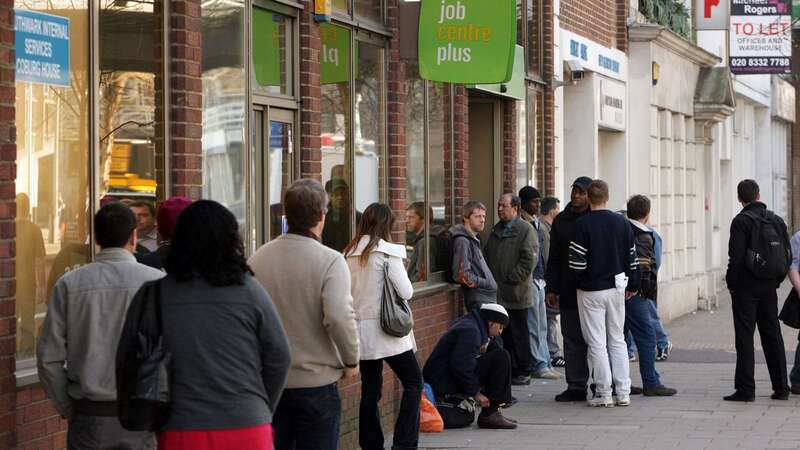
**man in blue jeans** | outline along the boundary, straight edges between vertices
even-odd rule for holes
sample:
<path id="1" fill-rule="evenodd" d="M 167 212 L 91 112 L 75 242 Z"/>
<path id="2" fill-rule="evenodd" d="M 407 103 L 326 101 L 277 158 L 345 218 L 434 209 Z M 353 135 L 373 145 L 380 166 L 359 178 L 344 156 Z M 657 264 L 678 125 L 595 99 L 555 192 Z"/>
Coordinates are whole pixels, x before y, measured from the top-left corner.
<path id="1" fill-rule="evenodd" d="M 676 394 L 677 390 L 663 386 L 655 367 L 656 347 L 656 333 L 653 325 L 651 308 L 657 296 L 657 276 L 654 245 L 655 241 L 652 230 L 647 226 L 651 205 L 649 199 L 642 195 L 635 195 L 627 203 L 627 214 L 633 231 L 636 248 L 638 264 L 641 276 L 640 287 L 638 294 L 626 301 L 625 312 L 626 326 L 630 331 L 639 353 L 640 365 L 640 373 L 643 383 L 643 395 L 648 396 L 671 396 Z"/>
<path id="2" fill-rule="evenodd" d="M 794 290 L 800 293 L 800 231 L 791 238 L 790 244 L 792 253 L 792 261 L 788 275 Z M 793 367 L 789 375 L 791 386 L 791 392 L 796 395 L 800 395 L 800 342 L 798 343 L 795 354 L 795 359 Z M 800 341 L 800 335 L 797 339 Z"/>

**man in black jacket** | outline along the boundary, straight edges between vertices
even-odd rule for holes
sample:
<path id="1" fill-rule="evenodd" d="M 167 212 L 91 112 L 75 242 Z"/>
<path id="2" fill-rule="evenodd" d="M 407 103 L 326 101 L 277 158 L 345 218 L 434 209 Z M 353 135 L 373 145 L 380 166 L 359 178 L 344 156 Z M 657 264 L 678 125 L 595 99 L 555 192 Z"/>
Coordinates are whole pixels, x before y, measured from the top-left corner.
<path id="1" fill-rule="evenodd" d="M 588 188 L 592 180 L 587 177 L 578 177 L 572 185 L 571 201 L 555 219 L 552 225 L 550 237 L 550 249 L 545 277 L 546 283 L 546 300 L 549 307 L 560 308 L 561 318 L 561 329 L 564 345 L 564 357 L 566 361 L 566 372 L 567 390 L 554 398 L 559 402 L 585 401 L 589 371 L 587 361 L 587 346 L 583 338 L 578 314 L 576 293 L 577 285 L 575 275 L 569 268 L 569 244 L 574 239 L 577 220 L 589 212 L 589 206 L 587 194 Z"/>
<path id="2" fill-rule="evenodd" d="M 509 317 L 505 308 L 497 304 L 483 304 L 480 308 L 472 311 L 455 322 L 438 341 L 423 370 L 424 378 L 431 386 L 437 399 L 437 406 L 444 421 L 445 428 L 459 428 L 469 426 L 474 419 L 471 399 L 482 407 L 478 422 L 479 428 L 504 429 L 516 429 L 516 422 L 503 416 L 498 408 L 512 402 L 511 389 L 511 362 L 509 353 L 494 341 L 508 323 Z"/>
<path id="3" fill-rule="evenodd" d="M 784 221 L 778 216 L 768 211 L 765 204 L 760 201 L 759 184 L 752 180 L 742 180 L 737 187 L 738 198 L 744 209 L 732 220 L 729 245 L 729 261 L 726 277 L 727 286 L 731 293 L 737 356 L 735 379 L 735 392 L 731 395 L 724 397 L 725 401 L 753 402 L 755 395 L 754 366 L 754 332 L 757 324 L 773 388 L 772 399 L 787 400 L 789 393 L 784 345 L 778 320 L 776 289 L 785 278 L 785 274 L 773 280 L 760 278 L 747 268 L 746 257 L 753 244 L 751 236 L 756 225 L 756 218 L 770 220 L 782 239 L 786 249 L 790 248 L 788 233 Z"/>

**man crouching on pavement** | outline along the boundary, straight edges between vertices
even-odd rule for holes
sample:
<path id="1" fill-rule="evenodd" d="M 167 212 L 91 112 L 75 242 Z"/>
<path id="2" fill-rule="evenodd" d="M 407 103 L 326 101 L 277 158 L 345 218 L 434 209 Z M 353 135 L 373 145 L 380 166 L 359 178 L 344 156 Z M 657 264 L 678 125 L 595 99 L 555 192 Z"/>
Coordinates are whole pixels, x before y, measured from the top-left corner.
<path id="1" fill-rule="evenodd" d="M 469 426 L 474 420 L 475 402 L 482 408 L 477 423 L 480 428 L 499 429 L 513 429 L 517 427 L 516 421 L 503 416 L 499 409 L 512 403 L 511 388 L 511 361 L 509 353 L 493 340 L 502 333 L 509 320 L 508 314 L 503 306 L 496 304 L 483 304 L 454 323 L 437 343 L 423 370 L 424 378 L 432 387 L 437 400 L 437 408 L 443 419 L 445 428 L 461 428 Z"/>

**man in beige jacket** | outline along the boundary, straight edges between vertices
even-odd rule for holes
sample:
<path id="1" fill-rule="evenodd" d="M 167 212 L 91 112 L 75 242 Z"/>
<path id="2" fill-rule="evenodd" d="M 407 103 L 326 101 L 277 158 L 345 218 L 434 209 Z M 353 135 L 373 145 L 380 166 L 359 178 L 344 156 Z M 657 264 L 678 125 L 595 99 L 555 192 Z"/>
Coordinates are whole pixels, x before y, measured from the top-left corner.
<path id="1" fill-rule="evenodd" d="M 250 258 L 249 263 L 257 278 L 270 294 L 280 315 L 290 342 L 292 361 L 287 384 L 274 415 L 275 445 L 277 449 L 290 448 L 298 450 L 335 450 L 338 444 L 341 406 L 336 383 L 339 379 L 357 377 L 359 357 L 358 331 L 351 293 L 350 273 L 342 254 L 325 246 L 319 241 L 325 222 L 327 196 L 321 184 L 315 180 L 303 179 L 292 184 L 284 195 L 284 206 L 289 232 L 262 247 Z"/>

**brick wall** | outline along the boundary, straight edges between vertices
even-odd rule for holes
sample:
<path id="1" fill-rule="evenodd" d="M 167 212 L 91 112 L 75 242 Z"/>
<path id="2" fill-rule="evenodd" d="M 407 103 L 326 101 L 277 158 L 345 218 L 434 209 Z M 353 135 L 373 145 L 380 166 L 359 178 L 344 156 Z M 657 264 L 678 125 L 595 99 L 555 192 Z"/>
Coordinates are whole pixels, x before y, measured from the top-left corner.
<path id="1" fill-rule="evenodd" d="M 511 192 L 516 194 L 516 165 L 518 150 L 517 139 L 518 141 L 517 130 L 517 100 L 511 99 L 507 99 L 503 101 L 503 157 L 502 155 L 503 167 L 502 186 L 504 192 Z"/>
<path id="2" fill-rule="evenodd" d="M 561 28 L 573 32 L 607 47 L 625 49 L 626 45 L 625 39 L 619 39 L 620 33 L 617 33 L 621 25 L 624 29 L 625 22 L 618 19 L 618 4 L 625 0 L 561 0 Z M 627 15 L 626 9 L 623 15 Z"/>
<path id="3" fill-rule="evenodd" d="M 15 448 L 19 450 L 41 450 L 62 449 L 66 447 L 66 435 L 67 421 L 60 418 L 52 404 L 46 397 L 40 384 L 19 389 L 16 394 L 16 444 Z"/>
<path id="4" fill-rule="evenodd" d="M 542 36 L 543 60 L 543 77 L 548 86 L 543 86 L 541 94 L 542 98 L 537 106 L 539 116 L 537 121 L 540 143 L 540 165 L 537 169 L 538 179 L 543 180 L 543 186 L 539 186 L 543 196 L 553 195 L 555 191 L 555 147 L 554 104 L 555 96 L 551 87 L 557 70 L 562 71 L 562 67 L 555 67 L 555 58 L 554 45 L 555 41 L 554 30 L 554 9 L 553 0 L 544 0 L 543 5 L 543 32 Z"/>
<path id="5" fill-rule="evenodd" d="M 407 206 L 407 155 L 405 141 L 405 65 L 401 61 L 399 47 L 399 6 L 397 0 L 390 0 L 387 5 L 387 22 L 393 36 L 389 43 L 387 90 L 387 106 L 388 114 L 387 118 L 388 166 L 388 191 L 389 204 L 394 211 L 396 219 L 393 239 L 397 242 L 403 242 L 405 230 L 405 210 Z"/>
<path id="6" fill-rule="evenodd" d="M 319 26 L 314 22 L 313 15 L 314 6 L 311 0 L 302 1 L 305 8 L 300 14 L 300 94 L 301 100 L 300 123 L 300 136 L 301 176 L 321 180 L 321 111 L 320 60 L 321 40 Z"/>
<path id="7" fill-rule="evenodd" d="M 0 4 L 0 448 L 11 448 L 14 444 L 16 423 L 14 410 L 16 401 L 14 369 L 15 365 L 16 337 L 15 294 L 14 278 L 15 272 L 15 223 L 16 133 L 14 124 L 15 112 L 13 13 L 13 0 L 3 0 Z"/>
<path id="8" fill-rule="evenodd" d="M 171 12 L 170 19 L 171 91 L 170 107 L 171 121 L 170 145 L 171 149 L 171 159 L 168 163 L 171 172 L 172 184 L 172 194 L 198 199 L 202 196 L 202 65 L 202 25 L 200 0 L 175 0 L 170 3 Z"/>
<path id="9" fill-rule="evenodd" d="M 452 181 L 455 213 L 460 215 L 464 205 L 470 199 L 469 186 L 469 132 L 468 128 L 469 112 L 469 98 L 467 90 L 463 85 L 455 85 L 453 91 L 453 122 L 454 152 L 453 159 L 455 167 L 452 171 L 454 175 Z M 450 164 L 447 164 L 445 168 L 449 168 Z"/>

